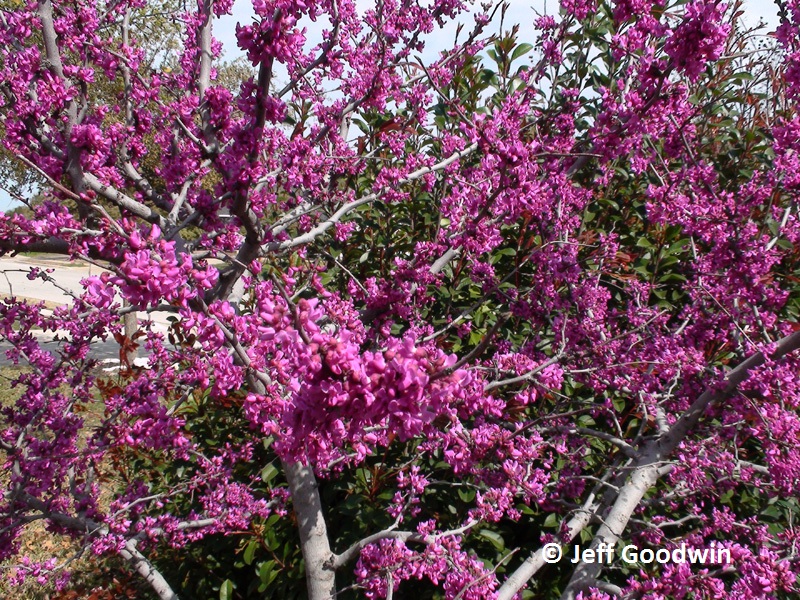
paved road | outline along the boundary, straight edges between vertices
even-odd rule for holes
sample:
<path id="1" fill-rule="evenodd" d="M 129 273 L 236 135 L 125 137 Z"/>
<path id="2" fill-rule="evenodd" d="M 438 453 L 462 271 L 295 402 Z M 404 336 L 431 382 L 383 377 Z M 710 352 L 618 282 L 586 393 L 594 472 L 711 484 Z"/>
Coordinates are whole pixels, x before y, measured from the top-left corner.
<path id="1" fill-rule="evenodd" d="M 27 257 L 22 255 L 14 257 L 0 257 L 0 298 L 15 296 L 35 300 L 43 300 L 53 305 L 69 304 L 72 300 L 69 291 L 79 296 L 82 291 L 81 280 L 91 275 L 96 275 L 102 272 L 101 268 L 86 264 L 71 263 L 63 259 L 55 259 L 48 257 Z M 110 368 L 118 364 L 119 346 L 112 338 L 108 341 L 95 343 L 90 353 L 90 357 L 108 363 Z M 31 268 L 54 269 L 50 275 L 58 285 L 38 279 L 31 281 L 27 276 Z M 44 348 L 56 349 L 58 342 L 53 340 L 54 333 L 41 333 L 40 340 Z M 0 366 L 10 365 L 10 361 L 6 357 L 5 351 L 11 346 L 0 338 Z M 167 314 L 156 314 L 152 318 L 158 328 L 167 328 Z"/>
<path id="2" fill-rule="evenodd" d="M 119 346 L 115 341 L 111 341 L 99 342 L 93 345 L 89 356 L 103 363 L 110 368 L 118 367 L 119 363 Z M 42 348 L 51 352 L 55 352 L 61 342 L 52 340 L 53 333 L 39 335 L 39 343 Z M 6 355 L 6 351 L 12 347 L 10 343 L 4 341 L 0 341 L 0 367 L 13 365 Z M 19 364 L 25 365 L 24 359 Z"/>
<path id="3" fill-rule="evenodd" d="M 78 295 L 81 293 L 80 281 L 88 276 L 100 274 L 101 269 L 91 265 L 71 263 L 64 260 L 57 260 L 34 257 L 17 256 L 0 258 L 0 297 L 20 296 L 60 304 L 65 304 L 71 301 L 71 297 L 54 284 L 38 279 L 31 281 L 27 276 L 32 266 L 44 269 L 55 269 L 50 275 L 56 281 L 58 285 Z"/>

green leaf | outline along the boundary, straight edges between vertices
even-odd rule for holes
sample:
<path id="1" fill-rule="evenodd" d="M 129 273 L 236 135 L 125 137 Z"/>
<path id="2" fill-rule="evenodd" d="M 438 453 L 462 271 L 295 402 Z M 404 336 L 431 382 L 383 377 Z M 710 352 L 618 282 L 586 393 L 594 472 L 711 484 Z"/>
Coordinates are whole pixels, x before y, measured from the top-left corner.
<path id="1" fill-rule="evenodd" d="M 659 278 L 659 283 L 677 283 L 686 282 L 687 278 L 681 274 L 675 273 L 669 273 Z"/>
<path id="2" fill-rule="evenodd" d="M 272 463 L 268 463 L 261 471 L 261 478 L 264 483 L 268 483 L 278 474 L 278 470 Z"/>
<path id="3" fill-rule="evenodd" d="M 219 600 L 231 600 L 233 592 L 233 583 L 230 579 L 226 579 L 220 587 Z"/>
<path id="4" fill-rule="evenodd" d="M 533 49 L 533 45 L 528 43 L 520 43 L 514 50 L 511 56 L 511 60 L 512 62 L 518 58 L 528 53 Z"/>
<path id="5" fill-rule="evenodd" d="M 458 488 L 458 495 L 461 500 L 466 503 L 470 503 L 475 499 L 476 493 L 475 489 L 465 488 Z"/>
<path id="6" fill-rule="evenodd" d="M 255 552 L 260 545 L 258 541 L 254 540 L 249 542 L 245 549 L 243 556 L 243 559 L 246 565 L 251 565 L 254 559 Z"/>
<path id="7" fill-rule="evenodd" d="M 679 262 L 680 258 L 673 255 L 669 255 L 664 258 L 660 263 L 659 267 L 664 268 L 670 266 Z"/>
<path id="8" fill-rule="evenodd" d="M 690 243 L 689 239 L 681 239 L 670 246 L 667 251 L 668 254 L 675 254 L 680 252 L 684 250 Z"/>
<path id="9" fill-rule="evenodd" d="M 743 71 L 735 74 L 730 77 L 729 80 L 734 81 L 742 82 L 743 81 L 751 81 L 755 78 L 751 73 Z"/>
<path id="10" fill-rule="evenodd" d="M 503 551 L 505 548 L 505 544 L 503 539 L 501 535 L 496 532 L 487 529 L 483 529 L 479 531 L 479 535 L 490 542 L 498 551 Z"/>
<path id="11" fill-rule="evenodd" d="M 273 573 L 276 563 L 274 560 L 270 560 L 260 564 L 258 570 L 258 576 L 262 583 L 269 583 L 271 573 Z"/>
<path id="12" fill-rule="evenodd" d="M 480 330 L 475 330 L 470 333 L 469 342 L 472 345 L 478 345 L 486 333 Z"/>

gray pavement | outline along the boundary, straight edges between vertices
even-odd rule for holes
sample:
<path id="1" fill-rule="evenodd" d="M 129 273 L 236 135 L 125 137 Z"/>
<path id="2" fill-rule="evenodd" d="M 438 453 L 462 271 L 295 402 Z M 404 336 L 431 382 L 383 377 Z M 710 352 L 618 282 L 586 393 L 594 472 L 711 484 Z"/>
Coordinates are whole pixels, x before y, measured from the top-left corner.
<path id="1" fill-rule="evenodd" d="M 41 257 L 37 256 L 33 257 L 19 255 L 15 257 L 0 257 L 0 298 L 14 297 L 47 302 L 49 307 L 71 303 L 73 293 L 76 297 L 82 293 L 81 280 L 91 275 L 100 274 L 103 270 L 94 265 L 71 262 L 62 258 Z M 119 365 L 119 345 L 110 337 L 107 341 L 93 344 L 89 357 L 104 363 L 109 369 Z M 27 276 L 30 272 L 31 267 L 54 270 L 49 275 L 55 283 L 40 279 L 30 280 Z M 55 334 L 49 332 L 38 335 L 43 348 L 55 351 L 60 343 L 53 339 Z M 153 321 L 157 329 L 166 330 L 168 323 L 166 313 L 157 313 L 149 316 L 139 315 Z M 5 353 L 12 346 L 0 336 L 0 366 L 6 366 L 11 364 Z"/>
<path id="2" fill-rule="evenodd" d="M 111 341 L 99 342 L 94 344 L 89 354 L 90 358 L 97 360 L 107 367 L 119 366 L 119 344 L 112 340 Z M 0 341 L 0 367 L 10 366 L 14 363 L 7 358 L 6 351 L 12 348 L 11 344 L 5 341 Z M 53 353 L 57 351 L 60 342 L 44 339 L 40 339 L 40 345 L 43 349 Z M 24 360 L 20 360 L 20 365 L 25 366 Z"/>
<path id="3" fill-rule="evenodd" d="M 103 271 L 94 265 L 71 263 L 67 261 L 36 257 L 28 257 L 19 255 L 15 257 L 0 257 L 0 297 L 9 297 L 13 296 L 37 299 L 58 304 L 65 304 L 71 301 L 70 295 L 58 287 L 65 288 L 78 296 L 81 292 L 80 281 L 89 276 L 98 274 Z M 42 269 L 55 269 L 50 275 L 58 285 L 46 282 L 41 279 L 29 280 L 27 276 L 32 266 Z"/>

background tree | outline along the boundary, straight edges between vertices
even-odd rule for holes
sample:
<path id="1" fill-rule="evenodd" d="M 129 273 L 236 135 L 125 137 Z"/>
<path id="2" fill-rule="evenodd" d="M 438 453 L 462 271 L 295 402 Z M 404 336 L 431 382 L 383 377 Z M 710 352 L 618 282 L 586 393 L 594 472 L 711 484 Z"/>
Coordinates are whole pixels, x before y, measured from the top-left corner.
<path id="1" fill-rule="evenodd" d="M 44 318 L 37 307 L 7 298 L 0 308 L 11 357 L 32 367 L 16 381 L 21 398 L 3 412 L 2 444 L 8 485 L 1 509 L 0 557 L 16 557 L 19 533 L 33 521 L 128 562 L 162 599 L 182 588 L 193 597 L 391 597 L 398 589 L 432 598 L 605 597 L 793 597 L 797 586 L 793 528 L 798 462 L 797 125 L 799 7 L 787 3 L 776 49 L 753 47 L 721 3 L 563 2 L 560 14 L 488 38 L 489 14 L 479 15 L 467 38 L 430 64 L 420 58 L 424 37 L 463 8 L 458 2 L 380 2 L 362 11 L 351 1 L 256 3 L 254 22 L 237 28 L 238 41 L 255 71 L 236 89 L 215 72 L 220 48 L 211 35 L 213 16 L 230 10 L 230 3 L 205 0 L 174 17 L 182 25 L 180 55 L 168 71 L 142 68 L 146 53 L 130 25 L 139 4 L 44 1 L 5 9 L 0 22 L 3 144 L 49 184 L 48 199 L 29 215 L 4 217 L 0 248 L 56 252 L 105 265 L 112 273 L 88 278 L 71 305 Z M 546 563 L 547 542 L 593 548 L 604 544 L 729 549 L 735 568 L 724 565 Z M 140 340 L 149 355 L 148 369 L 126 368 L 113 380 L 97 375 L 87 354 L 92 343 L 120 330 L 119 315 L 132 309 L 174 315 L 169 331 L 146 327 Z M 12 577 L 63 575 L 65 564 L 32 564 L 22 556 Z M 30 332 L 33 326 L 70 334 L 56 353 L 45 352 Z M 306 18 L 326 23 L 321 45 L 310 48 L 300 27 Z M 207 560 L 204 543 L 229 550 Z M 196 578 L 198 564 L 212 567 L 206 578 Z M 752 62 L 766 49 L 772 63 Z M 276 84 L 279 64 L 289 82 Z"/>

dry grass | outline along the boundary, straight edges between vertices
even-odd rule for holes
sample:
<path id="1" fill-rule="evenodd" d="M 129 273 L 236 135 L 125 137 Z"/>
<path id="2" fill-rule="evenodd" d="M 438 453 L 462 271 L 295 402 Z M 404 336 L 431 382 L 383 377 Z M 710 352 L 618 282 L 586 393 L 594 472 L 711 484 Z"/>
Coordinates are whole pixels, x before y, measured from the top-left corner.
<path id="1" fill-rule="evenodd" d="M 25 302 L 32 305 L 39 304 L 43 304 L 44 308 L 51 310 L 64 305 L 59 303 L 51 301 L 46 300 L 42 300 L 30 297 L 24 296 L 15 296 L 16 302 Z"/>
<path id="2" fill-rule="evenodd" d="M 62 591 L 57 591 L 52 583 L 41 583 L 30 577 L 22 586 L 12 586 L 6 578 L 18 563 L 16 557 L 0 564 L 0 598 L 19 600 L 114 600 L 147 598 L 148 594 L 141 589 L 140 582 L 128 573 L 119 560 L 95 557 L 90 551 L 81 552 L 81 542 L 68 537 L 47 531 L 44 521 L 37 521 L 27 526 L 18 539 L 20 546 L 19 557 L 26 556 L 33 562 L 42 562 L 54 557 L 59 565 L 71 560 L 67 569 L 73 574 L 68 587 Z M 19 367 L 0 367 L 0 407 L 12 407 L 20 395 L 21 389 L 11 387 L 11 382 L 27 369 Z M 102 410 L 98 403 L 98 415 L 83 415 L 92 421 L 102 419 Z M 0 471 L 0 483 L 4 489 L 9 481 L 5 471 Z M 0 460 L 5 461 L 5 454 L 0 451 Z"/>

